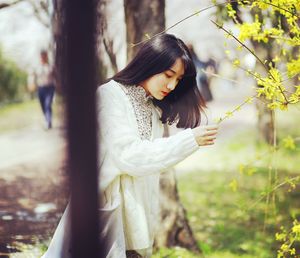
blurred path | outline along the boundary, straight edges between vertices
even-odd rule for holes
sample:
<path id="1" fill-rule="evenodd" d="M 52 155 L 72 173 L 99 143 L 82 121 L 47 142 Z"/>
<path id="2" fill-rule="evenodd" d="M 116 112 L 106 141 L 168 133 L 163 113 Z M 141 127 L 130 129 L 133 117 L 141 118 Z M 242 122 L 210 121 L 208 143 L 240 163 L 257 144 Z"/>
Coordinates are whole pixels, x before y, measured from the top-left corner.
<path id="1" fill-rule="evenodd" d="M 6 133 L 0 135 L 0 144 L 1 148 L 0 159 L 0 176 L 2 179 L 6 171 L 10 170 L 10 168 L 24 164 L 33 163 L 40 163 L 41 165 L 47 163 L 53 163 L 54 159 L 56 161 L 61 157 L 62 157 L 65 144 L 63 137 L 63 133 L 62 129 L 56 127 L 50 130 L 45 130 L 38 125 L 34 125 L 34 126 L 22 129 L 22 130 L 13 131 Z M 25 177 L 26 175 L 24 172 L 23 174 Z"/>
<path id="2" fill-rule="evenodd" d="M 68 193 L 67 178 L 65 172 L 65 141 L 63 135 L 63 129 L 56 127 L 50 130 L 46 131 L 38 124 L 25 128 L 0 134 L 0 199 L 0 237 L 0 257 L 10 257 L 14 253 L 19 252 L 18 243 L 25 244 L 33 244 L 47 240 L 53 231 L 66 205 Z M 34 253 L 31 257 L 39 257 L 40 255 Z M 20 254 L 21 257 L 30 257 L 26 255 Z"/>

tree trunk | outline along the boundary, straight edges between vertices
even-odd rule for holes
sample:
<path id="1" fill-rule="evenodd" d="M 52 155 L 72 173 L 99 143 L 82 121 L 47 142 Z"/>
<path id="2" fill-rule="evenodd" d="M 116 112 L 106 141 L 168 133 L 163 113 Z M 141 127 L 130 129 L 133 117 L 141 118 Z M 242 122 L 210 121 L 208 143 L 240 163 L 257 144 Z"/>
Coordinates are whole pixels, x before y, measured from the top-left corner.
<path id="1" fill-rule="evenodd" d="M 264 96 L 260 96 L 256 103 L 257 112 L 258 116 L 258 125 L 257 123 L 258 133 L 259 139 L 264 141 L 271 145 L 273 145 L 275 140 L 275 115 L 274 110 L 269 109 L 267 106 L 270 102 Z M 262 47 L 256 42 L 253 42 L 254 48 L 256 52 L 261 58 L 263 60 L 272 60 L 273 56 L 272 50 L 272 46 L 268 46 Z M 257 66 L 257 70 L 262 74 L 265 72 L 262 66 Z"/>
<path id="2" fill-rule="evenodd" d="M 53 6 L 54 10 L 52 18 L 52 30 L 54 42 L 54 67 L 55 71 L 56 87 L 56 91 L 62 92 L 62 90 L 64 83 L 63 79 L 60 74 L 64 74 L 66 72 L 65 68 L 62 64 L 62 60 L 66 58 L 66 56 L 63 57 L 62 55 L 65 55 L 66 51 L 61 43 L 65 40 L 65 36 L 62 31 L 65 21 L 65 19 L 63 15 L 63 10 L 62 1 L 60 0 L 54 0 L 53 2 Z M 56 72 L 61 70 L 61 73 Z"/>
<path id="3" fill-rule="evenodd" d="M 143 40 L 147 39 L 146 34 L 149 34 L 149 36 L 153 36 L 155 34 L 160 32 L 165 29 L 165 0 L 139 0 L 141 1 L 133 0 L 124 0 L 124 4 L 126 27 L 127 49 L 127 60 L 131 60 L 137 51 L 139 47 L 132 47 L 132 44 L 137 43 Z"/>
<path id="4" fill-rule="evenodd" d="M 155 247 L 165 247 L 180 246 L 186 248 L 195 252 L 199 254 L 199 249 L 198 247 L 192 231 L 190 227 L 186 216 L 186 212 L 183 206 L 180 201 L 178 193 L 176 177 L 175 176 L 175 172 L 172 168 L 170 171 L 165 173 L 161 175 L 160 182 L 160 216 L 158 220 L 159 225 L 159 229 L 156 236 L 155 241 Z"/>
<path id="5" fill-rule="evenodd" d="M 98 57 L 103 57 L 104 53 L 105 52 L 108 56 L 111 67 L 114 73 L 117 73 L 118 70 L 116 54 L 113 49 L 113 41 L 109 35 L 108 34 L 107 8 L 108 2 L 107 0 L 102 0 L 98 6 L 97 15 L 102 18 L 100 20 L 99 18 L 97 32 L 101 37 L 101 39 L 98 35 L 97 45 L 98 45 Z M 106 67 L 103 63 L 103 65 L 99 67 L 101 76 L 102 78 L 106 78 L 107 77 L 107 73 L 108 67 Z M 103 81 L 99 82 L 102 83 Z"/>
<path id="6" fill-rule="evenodd" d="M 173 169 L 172 171 L 162 174 L 160 184 L 160 218 L 158 218 L 159 227 L 159 231 L 155 239 L 155 248 L 164 247 L 181 246 L 199 253 L 199 248 L 198 248 L 187 219 L 185 210 L 180 202 L 178 192 L 177 185 Z M 138 1 L 134 0 L 124 0 L 125 17 L 126 23 L 127 47 L 127 56 L 130 61 L 139 48 L 130 45 L 146 39 L 145 34 L 152 36 L 164 30 L 165 28 L 165 4 L 164 0 L 142 0 Z"/>
<path id="7" fill-rule="evenodd" d="M 101 232 L 99 225 L 98 211 L 97 158 L 98 154 L 97 149 L 97 127 L 95 95 L 96 85 L 96 69 L 95 50 L 96 46 L 95 42 L 96 14 L 97 1 L 86 1 L 56 0 L 54 4 L 55 15 L 53 19 L 55 39 L 56 39 L 56 58 L 58 81 L 62 87 L 65 99 L 65 108 L 67 116 L 65 118 L 68 161 L 67 168 L 71 190 L 70 205 L 70 211 L 71 237 L 70 241 L 71 247 L 71 257 L 104 257 L 104 247 L 101 240 L 99 242 L 99 232 Z M 64 247 L 63 254 L 67 255 L 68 251 Z M 89 170 L 89 174 L 84 172 Z"/>
<path id="8" fill-rule="evenodd" d="M 272 110 L 268 108 L 266 103 L 268 102 L 264 97 L 260 97 L 256 102 L 256 106 L 258 114 L 258 126 L 259 138 L 264 141 L 271 145 L 275 144 L 274 143 L 275 137 L 275 117 L 274 110 Z"/>

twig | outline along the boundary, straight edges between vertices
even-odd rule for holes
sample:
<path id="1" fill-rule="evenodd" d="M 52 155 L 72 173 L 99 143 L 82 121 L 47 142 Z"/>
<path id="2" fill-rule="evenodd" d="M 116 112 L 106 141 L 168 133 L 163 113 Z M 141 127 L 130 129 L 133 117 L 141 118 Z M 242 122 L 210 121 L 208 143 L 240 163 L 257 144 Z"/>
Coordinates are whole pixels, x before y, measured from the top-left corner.
<path id="1" fill-rule="evenodd" d="M 250 205 L 248 209 L 245 210 L 249 210 L 251 209 L 255 206 L 263 199 L 269 194 L 275 191 L 279 188 L 285 185 L 290 182 L 294 181 L 298 181 L 300 177 L 299 176 L 295 176 L 297 177 L 294 177 L 290 179 L 283 182 L 276 186 L 272 189 L 266 194 L 263 195 L 258 199 L 251 205 Z"/>
<path id="2" fill-rule="evenodd" d="M 201 71 L 202 72 L 206 74 L 206 75 L 210 75 L 214 77 L 229 81 L 236 84 L 239 84 L 239 81 L 233 79 L 227 78 L 223 76 L 222 76 L 219 74 L 213 73 L 209 73 L 204 70 L 205 69 L 200 69 Z"/>
<path id="3" fill-rule="evenodd" d="M 250 102 L 248 101 L 252 99 L 250 98 L 254 98 L 258 95 L 256 94 L 252 96 L 247 98 L 247 99 L 231 111 L 229 112 L 233 114 L 235 112 L 240 110 L 242 106 L 243 106 L 248 103 Z M 217 123 L 219 124 L 224 121 L 224 120 L 228 118 L 228 116 L 226 116 L 224 117 L 219 119 L 219 121 Z"/>
<path id="4" fill-rule="evenodd" d="M 261 64 L 264 68 L 268 74 L 270 74 L 269 70 L 260 58 L 255 54 L 253 50 L 252 50 L 243 43 L 235 36 L 221 25 L 212 20 L 210 21 L 215 24 L 217 27 L 225 32 L 230 36 L 234 38 L 237 42 L 249 51 Z"/>
<path id="5" fill-rule="evenodd" d="M 16 1 L 9 3 L 1 3 L 0 5 L 0 9 L 4 9 L 5 8 L 10 7 L 24 1 L 25 0 L 16 0 Z"/>

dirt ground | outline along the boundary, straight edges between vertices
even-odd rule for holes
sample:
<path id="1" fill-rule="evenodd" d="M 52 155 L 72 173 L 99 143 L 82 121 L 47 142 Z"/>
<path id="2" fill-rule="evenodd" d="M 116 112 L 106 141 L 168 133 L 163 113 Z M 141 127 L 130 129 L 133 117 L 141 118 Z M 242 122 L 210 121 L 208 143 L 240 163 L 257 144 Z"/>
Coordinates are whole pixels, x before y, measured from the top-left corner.
<path id="1" fill-rule="evenodd" d="M 65 142 L 63 138 L 63 132 L 61 128 L 55 128 L 49 132 L 41 128 L 35 126 L 21 130 L 7 133 L 0 136 L 1 155 L 0 156 L 0 231 L 0 257 L 9 257 L 9 253 L 13 253 L 17 251 L 18 242 L 32 244 L 30 243 L 42 242 L 49 237 L 56 225 L 66 204 L 67 188 L 67 178 L 65 174 Z"/>

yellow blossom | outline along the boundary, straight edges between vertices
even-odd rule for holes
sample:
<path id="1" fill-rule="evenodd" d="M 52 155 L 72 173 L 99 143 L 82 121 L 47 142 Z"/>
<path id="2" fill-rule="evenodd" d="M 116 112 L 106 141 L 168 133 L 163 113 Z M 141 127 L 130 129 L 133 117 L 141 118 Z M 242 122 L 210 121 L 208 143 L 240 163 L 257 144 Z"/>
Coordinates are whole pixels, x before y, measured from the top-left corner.
<path id="1" fill-rule="evenodd" d="M 275 235 L 275 239 L 278 241 L 285 241 L 286 239 L 286 234 L 284 233 L 276 233 Z"/>
<path id="2" fill-rule="evenodd" d="M 294 140 L 291 136 L 288 136 L 282 140 L 283 142 L 283 144 L 284 148 L 294 150 L 296 148 Z"/>
<path id="3" fill-rule="evenodd" d="M 236 59 L 233 61 L 233 65 L 235 66 L 239 66 L 240 64 L 240 60 Z"/>
<path id="4" fill-rule="evenodd" d="M 227 111 L 225 114 L 227 118 L 230 117 L 232 117 L 233 116 L 233 112 L 231 111 Z"/>
<path id="5" fill-rule="evenodd" d="M 242 164 L 239 165 L 239 170 L 240 174 L 243 174 L 244 172 L 245 166 Z"/>
<path id="6" fill-rule="evenodd" d="M 250 176 L 254 174 L 257 170 L 258 169 L 252 167 L 247 170 L 247 174 Z"/>
<path id="7" fill-rule="evenodd" d="M 300 234 L 300 224 L 293 226 L 292 230 L 294 234 L 295 233 Z"/>
<path id="8" fill-rule="evenodd" d="M 280 248 L 283 252 L 287 252 L 289 250 L 289 246 L 288 245 L 284 243 L 285 244 L 282 244 Z"/>
<path id="9" fill-rule="evenodd" d="M 294 59 L 287 63 L 287 68 L 289 78 L 290 77 L 292 77 L 298 74 L 300 74 L 300 56 L 299 54 L 298 59 Z"/>
<path id="10" fill-rule="evenodd" d="M 234 179 L 230 182 L 229 186 L 233 192 L 236 192 L 238 187 L 238 184 L 236 179 Z"/>

